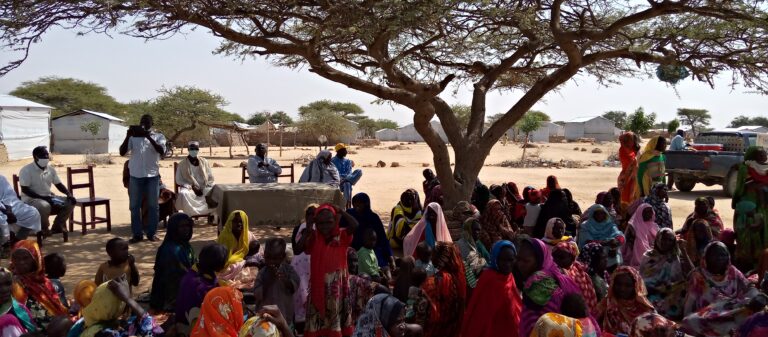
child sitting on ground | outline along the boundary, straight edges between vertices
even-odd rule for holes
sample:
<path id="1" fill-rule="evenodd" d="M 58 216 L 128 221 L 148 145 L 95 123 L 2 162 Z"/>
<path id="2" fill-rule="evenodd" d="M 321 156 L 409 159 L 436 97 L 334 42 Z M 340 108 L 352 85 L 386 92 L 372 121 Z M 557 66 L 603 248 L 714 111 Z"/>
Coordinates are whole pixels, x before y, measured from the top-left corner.
<path id="1" fill-rule="evenodd" d="M 265 242 L 264 261 L 264 268 L 260 269 L 256 278 L 254 289 L 255 304 L 257 308 L 267 305 L 277 305 L 290 325 L 294 326 L 294 308 L 293 295 L 297 291 L 300 281 L 299 276 L 287 260 L 286 249 L 287 244 L 285 240 L 281 238 L 270 238 Z"/>
<path id="2" fill-rule="evenodd" d="M 368 228 L 363 232 L 364 240 L 364 245 L 358 251 L 358 270 L 360 274 L 365 274 L 371 277 L 372 280 L 378 283 L 386 284 L 378 263 L 377 257 L 374 249 L 377 241 L 377 234 L 372 228 Z"/>
<path id="3" fill-rule="evenodd" d="M 139 274 L 135 264 L 135 258 L 129 252 L 129 246 L 127 241 L 121 238 L 113 238 L 108 241 L 106 245 L 106 250 L 110 260 L 101 264 L 96 273 L 94 280 L 97 286 L 123 276 L 129 281 L 130 289 L 132 294 L 132 287 L 139 286 Z"/>
<path id="4" fill-rule="evenodd" d="M 416 255 L 415 267 L 420 268 L 426 271 L 427 276 L 434 276 L 436 270 L 432 262 L 433 249 L 425 241 L 418 244 L 415 251 Z"/>
<path id="5" fill-rule="evenodd" d="M 65 307 L 69 307 L 65 289 L 60 279 L 61 277 L 65 276 L 67 268 L 65 260 L 63 256 L 57 253 L 52 253 L 44 256 L 44 265 L 47 278 L 49 278 L 62 303 Z"/>

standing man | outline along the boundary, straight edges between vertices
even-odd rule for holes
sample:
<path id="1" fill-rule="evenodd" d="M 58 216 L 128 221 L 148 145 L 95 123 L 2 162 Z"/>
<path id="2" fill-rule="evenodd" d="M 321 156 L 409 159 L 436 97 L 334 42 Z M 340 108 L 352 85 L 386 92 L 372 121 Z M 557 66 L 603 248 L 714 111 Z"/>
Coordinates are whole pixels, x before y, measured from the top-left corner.
<path id="1" fill-rule="evenodd" d="M 676 131 L 676 136 L 672 138 L 668 151 L 682 151 L 686 150 L 687 145 L 685 142 L 685 132 L 680 129 Z M 667 175 L 667 186 L 669 191 L 674 191 L 673 183 L 674 185 L 674 175 L 672 172 L 668 172 Z"/>
<path id="2" fill-rule="evenodd" d="M 142 205 L 142 199 L 146 198 L 148 211 L 147 220 L 146 236 L 149 241 L 156 241 L 157 239 L 155 235 L 159 217 L 159 162 L 165 152 L 166 139 L 162 134 L 152 130 L 153 122 L 152 116 L 146 114 L 141 117 L 139 126 L 130 126 L 125 139 L 120 148 L 120 155 L 125 157 L 130 151 L 129 170 L 130 177 L 129 186 L 129 200 L 131 215 L 131 226 L 133 237 L 128 241 L 134 244 L 143 240 Z"/>
<path id="3" fill-rule="evenodd" d="M 343 193 L 346 204 L 346 208 L 349 209 L 352 207 L 351 198 L 352 200 L 352 188 L 360 179 L 362 175 L 362 171 L 360 169 L 352 170 L 354 166 L 354 162 L 346 158 L 348 153 L 347 146 L 342 143 L 338 143 L 335 147 L 336 155 L 332 160 L 332 161 L 338 172 L 340 180 L 340 189 Z"/>
<path id="4" fill-rule="evenodd" d="M 250 183 L 277 183 L 277 177 L 283 172 L 280 166 L 274 159 L 266 157 L 268 148 L 266 144 L 261 143 L 256 146 L 256 152 L 254 156 L 249 157 L 247 168 Z"/>
<path id="5" fill-rule="evenodd" d="M 66 228 L 66 222 L 70 217 L 77 201 L 60 180 L 54 168 L 49 165 L 49 152 L 45 146 L 39 146 L 33 149 L 33 162 L 21 168 L 19 175 L 19 183 L 21 187 L 21 197 L 22 201 L 38 210 L 40 216 L 43 235 L 48 237 L 53 233 L 62 233 Z M 55 186 L 65 197 L 54 196 L 51 190 L 51 184 Z M 50 227 L 49 216 L 54 212 L 56 215 L 52 228 Z M 21 228 L 20 232 L 21 236 L 29 235 L 28 231 Z"/>

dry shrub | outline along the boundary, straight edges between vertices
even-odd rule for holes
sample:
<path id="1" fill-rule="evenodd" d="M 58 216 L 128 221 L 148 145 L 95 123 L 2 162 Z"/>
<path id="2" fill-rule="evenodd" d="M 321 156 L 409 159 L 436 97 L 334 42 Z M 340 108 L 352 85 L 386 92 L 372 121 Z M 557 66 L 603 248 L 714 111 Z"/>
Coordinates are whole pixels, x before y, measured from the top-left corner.
<path id="1" fill-rule="evenodd" d="M 594 149 L 590 152 L 597 154 L 602 153 L 604 152 L 599 148 L 592 148 Z"/>
<path id="2" fill-rule="evenodd" d="M 397 162 L 392 162 L 390 166 L 391 167 L 395 168 L 396 167 L 401 167 L 401 165 Z"/>
<path id="3" fill-rule="evenodd" d="M 387 166 L 387 165 L 383 160 L 382 162 L 381 160 L 377 162 L 376 166 L 382 168 Z"/>
<path id="4" fill-rule="evenodd" d="M 430 167 L 430 164 L 428 163 L 422 163 L 422 167 Z"/>
<path id="5" fill-rule="evenodd" d="M 406 146 L 403 145 L 405 144 L 399 144 L 401 145 L 397 145 L 389 146 L 388 149 L 391 150 L 410 150 L 410 148 Z"/>
<path id="6" fill-rule="evenodd" d="M 100 154 L 86 153 L 83 160 L 83 164 L 89 166 L 108 165 L 115 164 L 114 160 L 112 159 L 111 155 L 107 154 Z"/>

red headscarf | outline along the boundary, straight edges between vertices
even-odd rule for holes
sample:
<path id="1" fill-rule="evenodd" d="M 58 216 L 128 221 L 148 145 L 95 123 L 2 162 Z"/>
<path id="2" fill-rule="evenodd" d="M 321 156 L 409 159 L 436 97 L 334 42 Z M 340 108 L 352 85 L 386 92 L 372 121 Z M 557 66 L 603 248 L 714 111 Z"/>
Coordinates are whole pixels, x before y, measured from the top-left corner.
<path id="1" fill-rule="evenodd" d="M 346 254 L 352 240 L 352 236 L 345 231 L 341 231 L 339 227 L 339 222 L 336 218 L 336 210 L 331 204 L 323 204 L 316 209 L 315 214 L 316 218 L 323 211 L 329 211 L 333 214 L 335 223 L 329 238 L 323 237 L 319 230 L 315 229 L 307 244 L 305 251 L 311 256 L 315 257 L 311 259 L 310 266 L 310 303 L 315 306 L 319 313 L 324 314 L 326 306 L 326 290 L 325 280 L 326 274 L 335 272 L 341 270 L 346 271 L 348 268 Z"/>
<path id="2" fill-rule="evenodd" d="M 59 315 L 63 315 L 67 314 L 67 308 L 62 304 L 57 292 L 51 282 L 45 275 L 43 260 L 40 250 L 36 242 L 25 240 L 21 240 L 14 245 L 11 254 L 20 250 L 29 253 L 35 261 L 37 267 L 35 271 L 24 275 L 17 273 L 11 261 L 10 269 L 14 272 L 15 280 L 12 289 L 13 296 L 19 303 L 26 303 L 27 299 L 30 297 L 42 305 L 51 317 Z"/>

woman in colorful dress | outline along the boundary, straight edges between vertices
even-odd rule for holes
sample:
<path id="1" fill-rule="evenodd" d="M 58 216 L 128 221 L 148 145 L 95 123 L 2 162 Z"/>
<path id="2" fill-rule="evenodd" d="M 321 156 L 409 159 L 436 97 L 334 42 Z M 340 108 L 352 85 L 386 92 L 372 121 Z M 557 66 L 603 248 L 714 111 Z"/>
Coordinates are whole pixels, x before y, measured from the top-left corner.
<path id="1" fill-rule="evenodd" d="M 575 242 L 571 241 L 564 241 L 557 244 L 554 248 L 552 253 L 554 262 L 558 265 L 563 273 L 572 279 L 579 287 L 586 306 L 588 311 L 595 314 L 598 303 L 593 283 L 591 278 L 587 271 L 587 266 L 576 260 L 579 255 L 579 251 Z"/>
<path id="2" fill-rule="evenodd" d="M 755 312 L 760 310 L 759 305 L 755 308 L 753 301 L 759 293 L 758 289 L 754 288 L 739 270 L 731 264 L 730 255 L 726 246 L 718 241 L 713 241 L 705 248 L 700 267 L 696 268 L 689 276 L 688 291 L 684 307 L 685 317 L 682 324 L 682 329 L 685 333 L 696 336 L 722 336 L 729 335 L 733 332 Z M 761 307 L 765 307 L 764 301 Z"/>
<path id="3" fill-rule="evenodd" d="M 547 248 L 552 252 L 553 248 L 557 245 L 562 242 L 569 241 L 573 241 L 573 237 L 565 235 L 565 224 L 563 220 L 559 218 L 551 218 L 547 223 L 544 236 L 542 239 L 543 242 L 547 244 Z"/>
<path id="4" fill-rule="evenodd" d="M 23 305 L 31 312 L 33 320 L 41 327 L 47 326 L 55 316 L 66 315 L 68 311 L 60 300 L 59 296 L 50 280 L 46 277 L 41 252 L 36 242 L 25 240 L 21 240 L 15 244 L 11 252 L 11 263 L 10 268 L 14 276 L 14 282 L 12 288 L 12 293 L 15 300 Z"/>
<path id="5" fill-rule="evenodd" d="M 647 313 L 635 319 L 632 323 L 630 330 L 629 336 L 634 337 L 674 337 L 678 336 L 677 325 L 675 322 L 655 313 Z"/>
<path id="6" fill-rule="evenodd" d="M 462 232 L 462 238 L 456 244 L 460 251 L 465 270 L 468 288 L 470 290 L 475 288 L 480 274 L 484 269 L 490 256 L 482 243 L 475 238 L 481 231 L 481 226 L 478 220 L 471 218 L 465 221 Z"/>
<path id="7" fill-rule="evenodd" d="M 514 245 L 510 241 L 503 240 L 494 244 L 487 270 L 481 275 L 475 292 L 471 298 L 463 319 L 462 336 L 485 337 L 493 337 L 505 335 L 512 331 L 518 331 L 522 304 L 512 271 L 516 252 Z"/>
<path id="8" fill-rule="evenodd" d="M 585 244 L 581 249 L 578 259 L 587 269 L 587 274 L 590 276 L 596 297 L 598 302 L 607 296 L 608 286 L 606 279 L 607 257 L 604 247 L 600 244 L 595 242 Z"/>
<path id="9" fill-rule="evenodd" d="M 403 241 L 406 236 L 422 217 L 422 210 L 418 192 L 413 189 L 408 189 L 401 194 L 399 203 L 392 209 L 390 216 L 390 222 L 387 233 L 387 237 L 390 241 L 391 248 L 401 248 L 403 245 Z"/>
<path id="10" fill-rule="evenodd" d="M 691 228 L 684 235 L 687 245 L 687 250 L 693 266 L 700 266 L 704 251 L 709 244 L 716 239 L 713 234 L 711 228 L 706 220 L 698 220 L 693 222 Z"/>
<path id="11" fill-rule="evenodd" d="M 625 238 L 622 232 L 618 228 L 616 224 L 610 216 L 604 206 L 599 204 L 595 204 L 587 210 L 588 219 L 581 224 L 578 239 L 578 244 L 580 248 L 590 242 L 598 242 L 608 249 L 608 269 L 622 264 L 622 259 L 618 249 L 625 243 Z"/>
<path id="12" fill-rule="evenodd" d="M 335 337 L 348 336 L 352 334 L 354 327 L 351 304 L 349 300 L 349 276 L 347 256 L 347 252 L 358 224 L 352 216 L 330 204 L 324 204 L 316 209 L 314 218 L 315 224 L 315 229 L 305 228 L 297 247 L 311 256 L 310 277 L 309 295 L 307 304 L 306 323 L 304 337 Z M 348 225 L 347 229 L 340 229 L 339 224 L 342 216 Z"/>
<path id="13" fill-rule="evenodd" d="M 637 199 L 652 206 L 654 211 L 656 224 L 661 228 L 673 228 L 673 224 L 671 208 L 668 204 L 668 189 L 665 183 L 655 183 L 653 186 L 649 195 L 643 199 Z"/>
<path id="14" fill-rule="evenodd" d="M 194 221 L 187 215 L 183 213 L 176 213 L 170 217 L 164 239 L 156 254 L 154 269 L 154 276 L 150 296 L 150 308 L 156 311 L 174 312 L 176 299 L 181 279 L 192 267 L 197 261 L 196 255 L 190 243 Z"/>
<path id="15" fill-rule="evenodd" d="M 621 194 L 621 200 L 617 202 L 624 210 L 628 205 L 638 198 L 637 189 L 637 172 L 638 166 L 637 159 L 637 155 L 640 149 L 639 140 L 634 133 L 628 131 L 622 134 L 619 138 L 620 145 L 619 154 L 619 159 L 621 163 L 622 169 L 618 177 L 617 184 Z"/>
<path id="16" fill-rule="evenodd" d="M 439 271 L 433 276 L 429 277 L 421 287 L 433 304 L 429 314 L 430 322 L 424 328 L 424 337 L 460 337 L 462 320 L 466 304 L 466 281 L 464 268 L 458 248 L 452 242 L 437 242 L 432 259 L 434 266 Z"/>
<path id="17" fill-rule="evenodd" d="M 760 260 L 760 256 L 768 246 L 768 196 L 768 177 L 765 170 L 768 166 L 768 156 L 764 148 L 754 146 L 747 149 L 744 156 L 744 162 L 739 166 L 737 188 L 733 196 L 732 205 L 735 211 L 735 228 L 738 244 L 734 259 L 737 266 L 744 268 L 753 266 Z M 761 279 L 764 275 L 759 275 Z"/>
<path id="18" fill-rule="evenodd" d="M 493 199 L 488 202 L 485 211 L 482 215 L 480 221 L 483 229 L 479 234 L 479 239 L 487 247 L 492 247 L 494 243 L 502 239 L 509 240 L 513 239 L 514 235 L 514 229 L 511 227 L 504 209 L 504 205 L 497 199 Z"/>
<path id="19" fill-rule="evenodd" d="M 249 265 L 245 259 L 248 254 L 250 242 L 256 240 L 255 236 L 250 232 L 248 215 L 243 211 L 237 210 L 230 213 L 224 226 L 219 235 L 217 242 L 227 247 L 229 254 L 224 270 L 218 274 L 218 279 L 224 283 L 239 289 L 252 287 L 255 281 L 257 272 L 254 267 Z"/>
<path id="20" fill-rule="evenodd" d="M 642 152 L 637 160 L 638 164 L 637 179 L 637 186 L 639 195 L 644 197 L 650 194 L 651 187 L 656 183 L 666 183 L 665 176 L 665 157 L 663 153 L 665 151 L 667 142 L 665 137 L 657 136 L 650 139 L 644 147 Z"/>
<path id="21" fill-rule="evenodd" d="M 621 266 L 616 269 L 612 275 L 608 295 L 598 306 L 598 321 L 601 325 L 603 331 L 614 335 L 619 333 L 628 334 L 632 323 L 635 319 L 648 313 L 654 313 L 655 309 L 646 297 L 647 293 L 643 280 L 638 272 L 635 268 L 628 266 Z"/>
<path id="22" fill-rule="evenodd" d="M 710 202 L 707 197 L 697 197 L 694 203 L 694 211 L 688 215 L 683 226 L 678 233 L 685 234 L 694 222 L 698 220 L 705 220 L 710 227 L 713 237 L 718 238 L 720 233 L 725 229 L 721 218 L 713 209 Z"/>
<path id="23" fill-rule="evenodd" d="M 657 234 L 652 249 L 646 252 L 640 263 L 639 270 L 648 291 L 648 298 L 654 306 L 659 314 L 670 319 L 679 320 L 683 318 L 683 309 L 682 304 L 686 297 L 687 276 L 694 268 L 687 253 L 684 241 L 677 241 L 674 233 L 670 228 L 662 228 Z"/>
<path id="24" fill-rule="evenodd" d="M 403 241 L 403 252 L 404 256 L 413 256 L 416 250 L 416 246 L 421 242 L 425 242 L 434 249 L 437 242 L 453 242 L 449 232 L 442 208 L 439 204 L 433 202 L 429 204 L 424 215 L 408 234 Z"/>
<path id="25" fill-rule="evenodd" d="M 580 289 L 573 280 L 560 272 L 544 242 L 537 239 L 522 239 L 518 248 L 518 254 L 515 265 L 516 270 L 525 280 L 524 286 L 522 290 L 523 298 L 523 307 L 519 332 L 519 336 L 529 336 L 537 320 L 543 315 L 550 312 L 559 312 L 564 297 L 569 294 L 580 294 Z"/>
<path id="26" fill-rule="evenodd" d="M 625 264 L 636 268 L 639 267 L 641 260 L 646 252 L 652 248 L 652 244 L 655 240 L 659 228 L 655 221 L 655 216 L 652 205 L 647 204 L 642 204 L 637 209 L 630 220 L 627 228 L 625 232 L 626 243 L 622 246 L 622 256 Z"/>
<path id="27" fill-rule="evenodd" d="M 18 337 L 26 333 L 34 333 L 39 329 L 34 320 L 30 311 L 22 304 L 16 301 L 12 294 L 13 275 L 10 270 L 4 268 L 0 268 L 0 335 L 7 337 Z"/>

